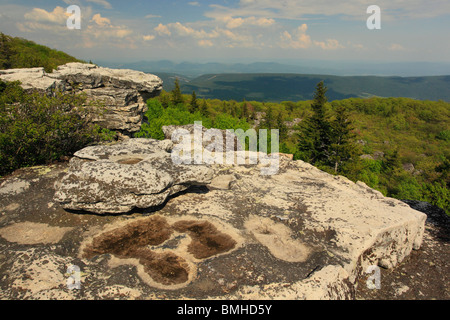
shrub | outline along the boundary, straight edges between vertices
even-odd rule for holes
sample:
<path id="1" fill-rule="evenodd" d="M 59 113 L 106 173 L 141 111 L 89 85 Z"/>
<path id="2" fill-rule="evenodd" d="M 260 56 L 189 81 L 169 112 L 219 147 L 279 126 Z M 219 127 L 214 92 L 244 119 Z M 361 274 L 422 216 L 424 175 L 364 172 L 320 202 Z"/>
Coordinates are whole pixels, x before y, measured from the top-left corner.
<path id="1" fill-rule="evenodd" d="M 18 82 L 12 83 L 0 83 L 0 176 L 9 173 L 19 168 L 43 164 L 58 160 L 65 156 L 69 156 L 91 143 L 111 139 L 113 135 L 109 130 L 103 129 L 89 122 L 90 109 L 83 107 L 86 103 L 86 96 L 56 93 L 52 97 L 37 93 L 25 94 Z"/>

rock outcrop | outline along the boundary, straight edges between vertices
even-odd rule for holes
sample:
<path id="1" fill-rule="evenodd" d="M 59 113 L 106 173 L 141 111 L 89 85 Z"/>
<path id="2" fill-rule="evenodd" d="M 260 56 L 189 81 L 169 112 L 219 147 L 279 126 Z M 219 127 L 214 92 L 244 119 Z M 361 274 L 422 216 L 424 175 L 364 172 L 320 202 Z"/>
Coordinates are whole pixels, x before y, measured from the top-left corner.
<path id="1" fill-rule="evenodd" d="M 126 213 L 135 208 L 149 208 L 158 206 L 164 203 L 168 197 L 193 185 L 205 185 L 210 183 L 213 178 L 213 171 L 205 166 L 193 166 L 175 165 L 172 161 L 170 153 L 172 141 L 160 141 L 149 139 L 129 139 L 111 146 L 96 146 L 88 147 L 76 153 L 70 162 L 70 167 L 66 176 L 57 183 L 55 198 L 65 209 L 90 211 L 97 214 L 114 213 Z"/>
<path id="2" fill-rule="evenodd" d="M 189 124 L 191 125 L 175 126 L 176 125 L 168 126 L 163 126 L 162 130 L 166 139 L 173 140 L 173 134 L 177 131 L 183 131 L 191 136 L 191 141 L 194 142 L 195 137 L 194 133 L 195 133 L 196 128 L 203 137 L 207 132 L 212 135 L 207 139 L 201 139 L 199 146 L 206 149 L 210 151 L 220 152 L 239 151 L 243 151 L 242 145 L 237 136 L 233 133 L 227 130 L 214 129 L 208 129 L 203 126 L 199 124 Z M 215 138 L 220 137 L 220 141 L 217 141 L 221 148 L 215 148 Z"/>
<path id="3" fill-rule="evenodd" d="M 369 267 L 395 268 L 414 250 L 420 250 L 423 238 L 426 215 L 397 200 L 388 198 L 363 184 L 330 175 L 302 161 L 281 160 L 278 175 L 262 176 L 259 165 L 190 165 L 174 166 L 167 157 L 173 142 L 138 139 L 131 139 L 118 145 L 90 147 L 80 151 L 70 163 L 41 168 L 24 169 L 4 179 L 0 185 L 0 211 L 4 213 L 0 218 L 0 270 L 4 274 L 0 279 L 0 298 L 15 299 L 247 299 L 354 299 L 356 283 L 365 281 Z M 93 215 L 89 212 L 124 212 L 134 207 L 145 208 L 125 215 Z M 78 278 L 73 278 L 66 269 L 73 264 L 79 269 Z M 66 283 L 75 279 L 82 290 L 72 290 Z M 40 234 L 44 231 L 55 234 L 47 239 Z M 26 237 L 14 231 L 28 229 Z M 63 208 L 81 209 L 85 212 L 68 211 Z M 199 185 L 180 193 L 193 183 Z"/>
<path id="4" fill-rule="evenodd" d="M 0 79 L 4 81 L 20 81 L 24 90 L 36 90 L 50 94 L 55 90 L 60 90 L 61 92 L 86 93 L 88 102 L 96 101 L 100 104 L 100 113 L 95 113 L 93 121 L 103 127 L 129 135 L 140 130 L 147 107 L 146 102 L 149 98 L 159 95 L 162 88 L 162 80 L 156 76 L 132 70 L 103 68 L 91 64 L 69 63 L 59 67 L 51 73 L 46 73 L 43 68 L 20 69 L 0 70 Z"/>

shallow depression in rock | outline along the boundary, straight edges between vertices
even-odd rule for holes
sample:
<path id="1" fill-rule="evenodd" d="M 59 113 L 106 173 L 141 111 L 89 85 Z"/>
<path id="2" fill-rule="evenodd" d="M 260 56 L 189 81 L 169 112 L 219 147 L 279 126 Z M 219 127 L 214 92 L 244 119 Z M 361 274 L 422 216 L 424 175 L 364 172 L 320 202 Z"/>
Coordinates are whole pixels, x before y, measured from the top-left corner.
<path id="1" fill-rule="evenodd" d="M 177 221 L 171 225 L 162 216 L 153 216 L 146 219 L 141 219 L 102 233 L 94 237 L 82 250 L 82 256 L 89 259 L 104 254 L 111 254 L 120 259 L 133 259 L 141 265 L 146 273 L 154 281 L 164 286 L 178 285 L 187 283 L 194 271 L 187 261 L 191 256 L 198 260 L 209 258 L 230 251 L 235 248 L 237 242 L 229 235 L 222 232 L 211 223 L 207 221 L 185 220 Z M 187 248 L 187 256 L 181 256 L 177 249 L 181 244 L 177 241 L 175 246 L 164 245 L 172 241 L 174 235 L 176 239 L 181 234 L 187 234 L 191 240 Z M 160 246 L 156 251 L 153 246 Z"/>
<path id="2" fill-rule="evenodd" d="M 127 159 L 122 159 L 118 161 L 117 162 L 117 163 L 125 165 L 134 165 L 139 163 L 144 160 L 141 158 L 125 158 Z"/>

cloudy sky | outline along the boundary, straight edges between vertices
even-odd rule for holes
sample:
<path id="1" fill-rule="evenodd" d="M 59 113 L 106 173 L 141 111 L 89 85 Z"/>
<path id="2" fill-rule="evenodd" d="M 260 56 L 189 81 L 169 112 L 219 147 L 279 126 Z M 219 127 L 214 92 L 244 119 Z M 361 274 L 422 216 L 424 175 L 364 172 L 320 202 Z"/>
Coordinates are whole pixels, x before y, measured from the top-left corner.
<path id="1" fill-rule="evenodd" d="M 177 61 L 217 62 L 228 61 L 275 61 L 304 59 L 376 61 L 407 61 L 450 62 L 450 0 L 358 0 L 342 1 L 316 0 L 210 0 L 206 1 L 162 0 L 47 0 L 0 0 L 0 31 L 10 35 L 23 37 L 66 52 L 84 60 L 118 61 L 129 62 L 143 60 L 170 59 Z M 381 8 L 381 30 L 368 30 L 367 25 L 367 7 L 375 4 Z M 71 5 L 78 5 L 81 10 L 81 30 L 71 30 L 67 28 L 67 8 Z"/>

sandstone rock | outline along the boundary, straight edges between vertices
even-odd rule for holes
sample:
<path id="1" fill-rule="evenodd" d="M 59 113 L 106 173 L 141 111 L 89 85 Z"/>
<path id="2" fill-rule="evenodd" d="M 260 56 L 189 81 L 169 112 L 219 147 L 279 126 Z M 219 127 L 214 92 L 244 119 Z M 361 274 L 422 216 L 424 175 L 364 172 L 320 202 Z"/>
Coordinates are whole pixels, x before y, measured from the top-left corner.
<path id="1" fill-rule="evenodd" d="M 39 175 L 38 170 L 28 169 L 2 180 L 3 187 L 25 180 L 30 183 L 28 188 L 19 193 L 0 193 L 0 204 L 11 209 L 0 222 L 0 229 L 20 223 L 33 222 L 33 241 L 25 248 L 10 237 L 0 238 L 0 267 L 8 273 L 0 278 L 0 299 L 99 299 L 103 298 L 176 299 L 354 299 L 356 284 L 366 283 L 368 266 L 395 268 L 413 251 L 421 248 L 426 216 L 404 203 L 386 197 L 362 183 L 354 183 L 345 178 L 332 176 L 302 161 L 281 160 L 278 175 L 262 176 L 258 165 L 209 166 L 216 174 L 217 182 L 233 180 L 231 184 L 222 188 L 195 188 L 171 198 L 158 208 L 125 216 L 78 214 L 65 210 L 57 203 L 50 209 L 48 205 L 54 194 L 51 187 L 56 181 L 57 193 L 64 198 L 63 206 L 78 198 L 80 206 L 85 201 L 92 207 L 106 203 L 113 209 L 123 203 L 130 208 L 148 195 L 147 190 L 155 192 L 166 185 L 163 197 L 176 191 L 177 185 L 183 189 L 189 184 L 211 180 L 206 166 L 173 166 L 167 158 L 172 146 L 170 141 L 131 139 L 123 143 L 111 146 L 95 146 L 80 151 L 71 163 L 54 165 L 46 175 Z M 79 265 L 82 290 L 68 291 L 65 285 L 67 265 Z M 43 227 L 36 222 L 51 226 L 44 229 L 50 232 L 58 232 L 57 242 L 37 244 L 37 231 Z M 62 236 L 56 228 L 72 228 Z M 389 286 L 382 276 L 382 288 Z M 112 290 L 105 294 L 106 288 L 121 288 Z M 152 178 L 158 172 L 161 179 Z M 420 250 L 413 254 L 425 254 Z M 133 172 L 135 166 L 142 166 Z"/>
<path id="2" fill-rule="evenodd" d="M 140 130 L 144 115 L 147 110 L 146 101 L 150 98 L 158 95 L 162 89 L 162 81 L 156 76 L 132 70 L 104 68 L 89 64 L 75 63 L 69 63 L 59 67 L 51 73 L 46 73 L 43 68 L 21 69 L 0 70 L 0 79 L 4 81 L 21 81 L 23 89 L 34 90 L 50 93 L 54 90 L 77 93 L 84 92 L 87 96 L 88 102 L 95 101 L 100 103 L 101 108 L 100 113 L 96 113 L 93 121 L 103 127 L 129 135 Z"/>
<path id="3" fill-rule="evenodd" d="M 22 244 L 38 244 L 42 243 L 46 244 L 51 243 L 56 243 L 60 241 L 65 234 L 67 232 L 71 230 L 71 228 L 67 228 L 51 227 L 45 224 L 36 223 L 28 222 L 22 223 L 16 223 L 6 227 L 0 229 L 0 236 L 6 239 L 10 242 L 14 242 Z"/>
<path id="4" fill-rule="evenodd" d="M 373 155 L 374 159 L 375 160 L 381 160 L 383 159 L 385 155 L 384 152 L 378 151 L 376 151 L 376 153 L 375 151 Z"/>
<path id="5" fill-rule="evenodd" d="M 361 155 L 360 158 L 363 159 L 371 160 L 375 160 L 373 156 L 368 154 L 363 154 L 365 155 Z"/>
<path id="6" fill-rule="evenodd" d="M 54 89 L 62 89 L 63 87 L 61 81 L 53 78 L 48 77 L 46 71 L 45 73 L 44 68 L 25 68 L 21 69 L 16 69 L 0 70 L 0 79 L 3 81 L 13 82 L 14 81 L 20 81 L 22 87 L 26 90 L 36 90 L 45 92 L 50 91 Z"/>
<path id="7" fill-rule="evenodd" d="M 200 134 L 204 137 L 207 132 L 212 135 L 208 138 L 203 139 L 200 137 L 200 145 L 210 151 L 222 152 L 235 151 L 242 151 L 243 149 L 241 144 L 237 136 L 233 133 L 227 130 L 213 129 L 207 129 L 201 125 L 193 124 L 188 125 L 178 126 L 163 126 L 162 129 L 166 139 L 171 140 L 175 131 L 184 131 L 190 134 L 192 142 L 194 142 L 195 137 L 194 133 L 196 128 Z M 220 144 L 221 148 L 214 149 L 213 146 L 215 142 L 215 137 L 217 136 L 221 137 Z"/>
<path id="8" fill-rule="evenodd" d="M 210 183 L 213 177 L 213 171 L 203 166 L 177 166 L 172 163 L 170 152 L 171 141 L 160 141 L 148 139 L 130 139 L 121 143 L 110 146 L 94 146 L 80 150 L 70 162 L 69 172 L 56 186 L 57 191 L 54 198 L 58 202 L 66 209 L 88 211 L 100 214 L 109 213 L 126 213 L 135 208 L 148 208 L 158 206 L 164 203 L 168 197 L 193 185 L 202 185 Z"/>
<path id="9" fill-rule="evenodd" d="M 407 164 L 403 164 L 403 170 L 404 170 L 409 173 L 414 173 L 415 169 L 414 165 L 411 163 L 405 163 Z"/>
<path id="10" fill-rule="evenodd" d="M 229 190 L 232 182 L 236 180 L 235 179 L 234 175 L 219 175 L 213 179 L 209 187 L 210 189 L 214 189 Z"/>

